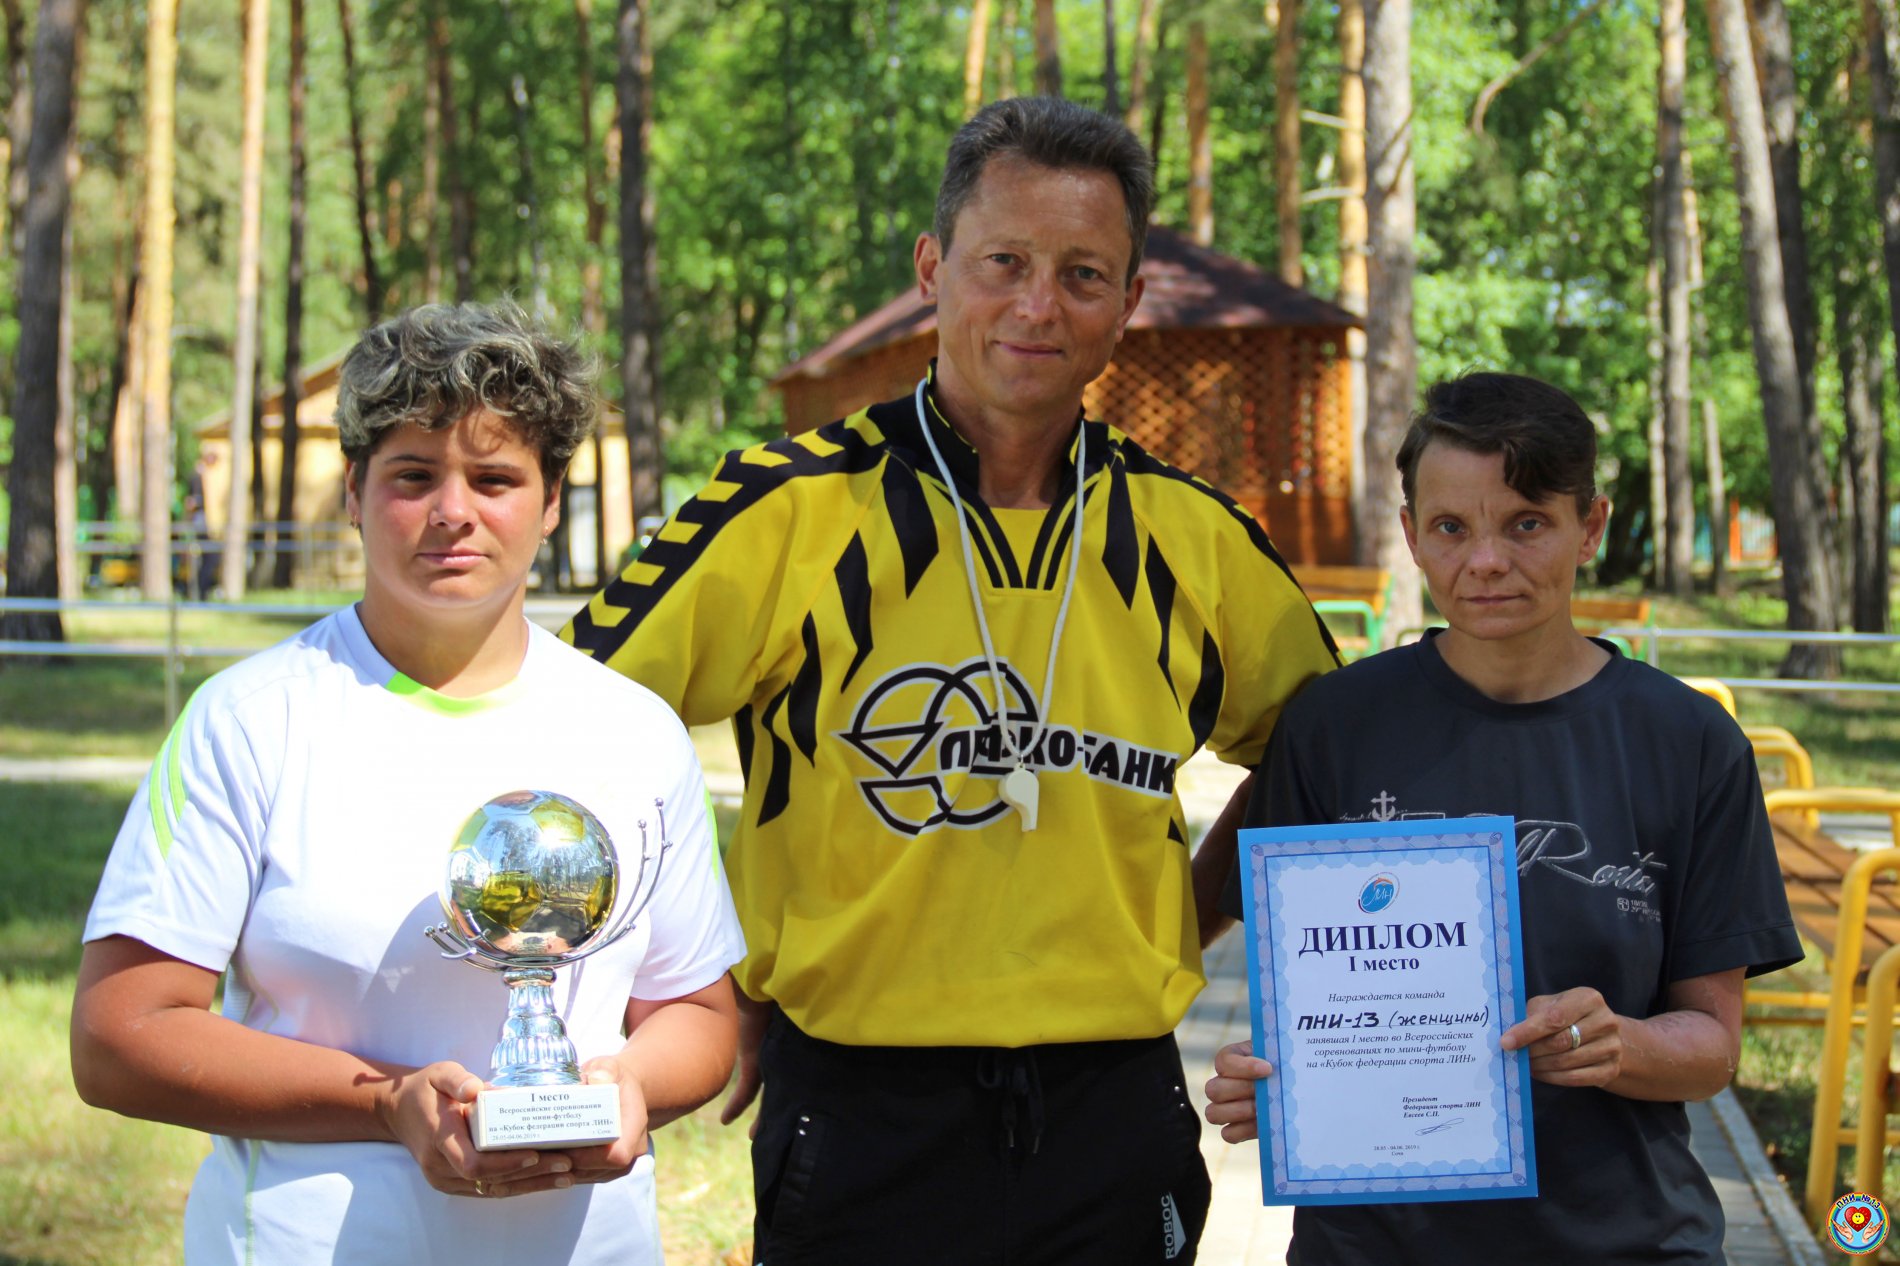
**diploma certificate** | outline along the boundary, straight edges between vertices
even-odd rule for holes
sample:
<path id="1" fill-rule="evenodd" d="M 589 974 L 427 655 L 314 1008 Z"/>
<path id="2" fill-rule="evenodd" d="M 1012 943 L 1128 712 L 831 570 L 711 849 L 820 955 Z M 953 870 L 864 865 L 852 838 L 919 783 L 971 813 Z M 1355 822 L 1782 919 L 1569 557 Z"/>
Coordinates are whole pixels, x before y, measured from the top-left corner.
<path id="1" fill-rule="evenodd" d="M 1513 820 L 1501 817 L 1408 820 L 1245 830 L 1239 836 L 1254 1048 L 1276 1068 L 1256 1089 L 1266 1204 L 1346 1204 L 1536 1196 L 1528 1054 L 1499 1050 L 1500 1034 L 1522 1017 L 1525 1004 Z"/>

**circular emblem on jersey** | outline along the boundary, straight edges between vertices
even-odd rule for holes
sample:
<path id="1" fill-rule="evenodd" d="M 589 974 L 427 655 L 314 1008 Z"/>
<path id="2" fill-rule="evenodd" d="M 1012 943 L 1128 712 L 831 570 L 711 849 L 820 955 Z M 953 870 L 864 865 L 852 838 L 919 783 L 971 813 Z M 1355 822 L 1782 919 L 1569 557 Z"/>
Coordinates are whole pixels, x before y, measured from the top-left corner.
<path id="1" fill-rule="evenodd" d="M 1828 1218 L 1829 1235 L 1835 1246 L 1847 1255 L 1870 1255 L 1885 1242 L 1889 1231 L 1888 1216 L 1883 1204 L 1877 1197 L 1859 1192 L 1850 1192 L 1842 1197 L 1833 1205 Z"/>
<path id="2" fill-rule="evenodd" d="M 1358 907 L 1367 914 L 1376 914 L 1392 904 L 1398 890 L 1398 881 L 1390 874 L 1382 873 L 1368 880 L 1362 889 L 1358 899 Z"/>
<path id="3" fill-rule="evenodd" d="M 843 738 L 878 769 L 877 775 L 857 780 L 868 803 L 890 829 L 912 837 L 942 825 L 974 828 L 1010 811 L 993 792 L 960 805 L 959 795 L 971 774 L 994 783 L 1014 768 L 997 732 L 998 709 L 985 692 L 990 680 L 985 660 L 975 659 L 955 668 L 926 664 L 913 665 L 886 676 L 865 693 Z M 1006 694 L 1002 719 L 1019 736 L 1037 720 L 1037 704 L 1018 673 L 1005 660 L 1000 667 Z M 1056 761 L 1034 760 L 1034 764 L 1064 764 L 1074 759 L 1075 736 L 1064 731 L 1047 735 L 1046 746 L 1055 749 Z"/>

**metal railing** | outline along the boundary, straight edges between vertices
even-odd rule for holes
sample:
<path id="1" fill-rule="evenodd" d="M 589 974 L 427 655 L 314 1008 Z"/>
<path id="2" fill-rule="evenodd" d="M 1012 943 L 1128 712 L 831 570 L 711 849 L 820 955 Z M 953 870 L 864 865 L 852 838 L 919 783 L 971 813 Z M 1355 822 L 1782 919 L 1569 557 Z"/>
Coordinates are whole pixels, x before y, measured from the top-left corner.
<path id="1" fill-rule="evenodd" d="M 202 645 L 182 641 L 179 618 L 195 614 L 238 614 L 268 617 L 306 617 L 311 624 L 348 603 L 234 603 L 190 601 L 174 598 L 169 601 L 29 598 L 0 595 L 0 615 L 10 611 L 33 613 L 136 614 L 165 614 L 167 632 L 164 641 L 58 642 L 0 639 L 0 656 L 103 657 L 163 659 L 167 721 L 177 718 L 180 707 L 180 685 L 183 661 L 190 659 L 237 659 L 254 653 L 262 647 Z M 581 594 L 527 598 L 523 608 L 528 618 L 544 627 L 558 630 L 586 600 Z"/>
<path id="2" fill-rule="evenodd" d="M 1900 633 L 1883 634 L 1782 630 L 1690 629 L 1654 627 L 1643 625 L 1622 625 L 1605 628 L 1601 634 L 1630 640 L 1644 639 L 1644 657 L 1651 666 L 1661 668 L 1660 643 L 1666 639 L 1682 641 L 1770 642 L 1849 646 L 1900 645 Z M 1834 692 L 1880 694 L 1900 694 L 1900 683 L 1838 680 L 1724 677 L 1712 678 L 1731 688 L 1785 692 Z"/>
<path id="3" fill-rule="evenodd" d="M 31 598 L 0 597 L 0 614 L 10 611 L 103 614 L 163 613 L 168 617 L 164 642 L 47 642 L 0 639 L 0 656 L 18 655 L 92 657 L 162 658 L 165 662 L 167 717 L 177 716 L 180 671 L 183 660 L 205 658 L 240 658 L 261 648 L 190 644 L 180 638 L 180 617 L 196 614 L 240 614 L 273 617 L 306 616 L 312 623 L 346 604 L 246 603 L 200 602 L 174 598 L 169 601 Z M 1625 625 L 1604 628 L 1602 635 L 1644 640 L 1644 659 L 1659 669 L 1661 641 L 1795 642 L 1844 646 L 1900 645 L 1900 635 L 1774 630 L 1692 629 Z M 1900 694 L 1900 682 L 1732 677 L 1715 677 L 1732 690 Z M 524 605 L 527 617 L 547 628 L 559 628 L 586 600 L 585 595 L 530 596 Z"/>
<path id="4" fill-rule="evenodd" d="M 347 523 L 265 521 L 249 525 L 246 541 L 247 568 L 260 560 L 287 554 L 294 558 L 299 576 L 313 577 L 321 560 L 333 574 L 356 573 L 362 545 Z M 115 587 L 135 582 L 144 536 L 138 525 L 108 520 L 79 522 L 75 550 L 85 563 L 83 583 L 89 586 Z M 223 539 L 188 521 L 172 520 L 169 524 L 168 570 L 174 580 L 195 587 L 201 567 L 225 553 Z"/>

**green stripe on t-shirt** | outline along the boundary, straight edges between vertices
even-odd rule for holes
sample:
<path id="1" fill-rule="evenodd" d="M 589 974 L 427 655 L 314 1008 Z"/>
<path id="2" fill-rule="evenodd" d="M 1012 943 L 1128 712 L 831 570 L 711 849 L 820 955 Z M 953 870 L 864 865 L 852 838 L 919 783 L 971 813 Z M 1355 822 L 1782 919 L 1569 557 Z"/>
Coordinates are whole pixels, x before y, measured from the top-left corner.
<path id="1" fill-rule="evenodd" d="M 446 696 L 396 670 L 384 687 L 390 692 L 431 711 L 450 716 L 467 715 L 484 711 L 508 701 L 517 693 L 514 682 L 478 696 L 465 698 Z"/>
<path id="2" fill-rule="evenodd" d="M 147 791 L 154 836 L 162 859 L 168 859 L 175 835 L 175 826 L 184 811 L 187 795 L 184 783 L 181 751 L 186 726 L 199 695 L 194 691 L 168 735 L 148 775 Z"/>

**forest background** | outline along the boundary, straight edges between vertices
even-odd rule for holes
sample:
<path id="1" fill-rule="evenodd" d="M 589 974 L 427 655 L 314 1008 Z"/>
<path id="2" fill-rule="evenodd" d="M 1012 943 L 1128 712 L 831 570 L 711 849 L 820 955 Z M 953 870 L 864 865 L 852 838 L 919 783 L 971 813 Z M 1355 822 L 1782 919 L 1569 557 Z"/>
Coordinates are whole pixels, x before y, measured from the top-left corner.
<path id="1" fill-rule="evenodd" d="M 1447 0 L 1261 4 L 1211 0 L 621 0 L 224 0 L 3 0 L 9 191 L 0 288 L 0 464 L 8 465 L 11 593 L 47 592 L 36 544 L 45 533 L 44 380 L 68 362 L 58 415 L 70 419 L 79 518 L 131 513 L 133 472 L 112 462 L 114 428 L 144 428 L 175 511 L 198 423 L 342 350 L 366 321 L 425 300 L 508 295 L 594 342 L 635 435 L 637 513 L 692 490 L 722 451 L 780 431 L 772 374 L 910 284 L 914 236 L 928 225 L 945 142 L 976 101 L 1048 89 L 1124 116 L 1156 152 L 1161 192 L 1155 218 L 1363 311 L 1353 261 L 1371 258 L 1369 471 L 1422 382 L 1475 367 L 1527 371 L 1572 390 L 1602 422 L 1607 485 L 1623 513 L 1602 572 L 1688 588 L 1687 532 L 1671 548 L 1653 528 L 1738 503 L 1776 513 L 1789 567 L 1830 581 L 1789 613 L 1797 627 L 1885 623 L 1894 321 L 1883 251 L 1900 252 L 1900 210 L 1880 147 L 1900 145 L 1886 79 L 1896 0 Z M 55 358 L 42 328 L 46 254 L 27 240 L 34 97 L 51 102 L 61 25 L 73 38 L 69 248 L 58 290 L 71 325 Z M 259 328 L 245 333 L 242 136 L 247 96 L 261 106 Z M 176 234 L 163 263 L 175 319 L 153 328 L 155 178 L 161 162 Z M 1710 34 L 1738 17 L 1749 24 L 1747 75 Z M 1755 164 L 1764 139 L 1779 168 L 1764 233 Z M 1727 496 L 1709 497 L 1703 426 L 1714 428 Z M 258 79 L 245 81 L 246 23 L 267 32 Z M 1371 242 L 1353 227 L 1371 165 Z M 1368 562 L 1394 543 L 1362 531 Z M 272 490 L 258 487 L 255 517 L 272 518 Z M 1760 103 L 1752 136 L 1737 101 Z M 1362 81 L 1352 44 L 1370 34 Z M 1785 252 L 1768 275 L 1763 243 Z"/>

